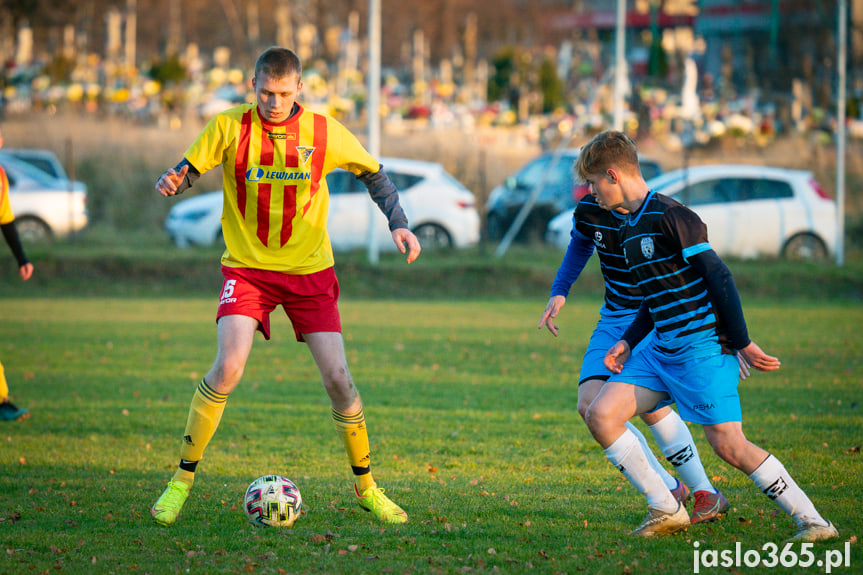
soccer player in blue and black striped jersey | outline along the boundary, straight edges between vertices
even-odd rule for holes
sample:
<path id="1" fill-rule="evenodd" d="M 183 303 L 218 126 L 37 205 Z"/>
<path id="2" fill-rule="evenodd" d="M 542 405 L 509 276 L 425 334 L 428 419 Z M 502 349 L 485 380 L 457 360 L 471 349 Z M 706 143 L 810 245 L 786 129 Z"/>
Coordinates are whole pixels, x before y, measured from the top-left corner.
<path id="1" fill-rule="evenodd" d="M 749 366 L 764 372 L 779 369 L 780 360 L 767 354 L 749 338 L 740 300 L 730 272 L 709 245 L 706 227 L 696 214 L 675 200 L 650 191 L 640 173 L 636 144 L 622 132 L 608 131 L 600 133 L 581 149 L 576 166 L 578 176 L 590 185 L 591 193 L 603 209 L 628 212 L 619 232 L 625 263 L 644 298 L 636 318 L 621 338 L 607 353 L 604 364 L 613 373 L 585 414 L 588 427 L 610 460 L 647 499 L 649 512 L 645 520 L 633 533 L 644 536 L 678 531 L 690 525 L 689 516 L 649 464 L 637 439 L 624 425 L 633 416 L 674 401 L 683 419 L 703 426 L 706 438 L 719 457 L 743 472 L 798 525 L 794 540 L 815 541 L 839 537 L 834 525 L 824 519 L 777 458 L 749 441 L 743 434 L 740 400 L 737 388 L 739 369 L 737 355 Z M 649 339 L 637 355 L 630 353 L 649 333 Z"/>
<path id="2" fill-rule="evenodd" d="M 570 242 L 551 288 L 550 297 L 538 327 L 546 327 L 556 337 L 559 329 L 555 322 L 574 283 L 595 249 L 598 256 L 605 286 L 604 302 L 600 309 L 600 319 L 590 338 L 581 366 L 578 382 L 578 412 L 584 418 L 590 405 L 612 373 L 604 364 L 605 353 L 618 341 L 636 316 L 642 301 L 640 289 L 635 284 L 625 263 L 618 230 L 625 219 L 625 212 L 604 210 L 592 195 L 586 195 L 578 204 L 573 214 L 573 228 Z M 652 453 L 643 434 L 630 422 L 625 423 L 627 429 L 638 439 L 651 466 L 661 477 L 676 499 L 684 504 L 692 493 L 695 500 L 690 518 L 692 524 L 718 519 L 728 506 L 727 500 L 712 484 L 706 473 L 689 429 L 679 415 L 667 405 L 648 413 L 641 414 L 663 454 L 682 478 L 682 483 L 669 474 Z"/>

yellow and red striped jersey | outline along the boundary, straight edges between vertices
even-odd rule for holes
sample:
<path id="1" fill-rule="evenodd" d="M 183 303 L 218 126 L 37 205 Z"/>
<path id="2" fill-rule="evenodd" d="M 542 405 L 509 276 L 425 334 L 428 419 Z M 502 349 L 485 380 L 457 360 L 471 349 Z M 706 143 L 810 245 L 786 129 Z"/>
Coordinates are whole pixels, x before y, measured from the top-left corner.
<path id="1" fill-rule="evenodd" d="M 244 104 L 215 115 L 183 156 L 201 173 L 222 164 L 224 201 L 221 221 L 226 248 L 221 260 L 224 265 L 277 271 L 294 274 L 309 274 L 331 267 L 334 260 L 327 229 L 329 197 L 325 176 L 335 168 L 343 168 L 357 175 L 367 172 L 377 172 L 381 166 L 349 130 L 332 117 L 306 110 L 301 106 L 291 118 L 280 124 L 272 124 L 259 116 L 256 104 Z"/>
<path id="2" fill-rule="evenodd" d="M 11 207 L 9 195 L 9 184 L 7 176 L 4 169 L 0 166 L 0 226 L 14 221 L 14 216 Z"/>

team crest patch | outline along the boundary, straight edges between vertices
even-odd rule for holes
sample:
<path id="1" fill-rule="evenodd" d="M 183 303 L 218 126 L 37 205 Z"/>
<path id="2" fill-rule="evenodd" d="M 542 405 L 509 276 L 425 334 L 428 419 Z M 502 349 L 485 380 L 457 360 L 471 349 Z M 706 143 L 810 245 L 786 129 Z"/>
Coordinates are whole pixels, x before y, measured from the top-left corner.
<path id="1" fill-rule="evenodd" d="M 594 241 L 597 245 L 598 244 L 602 242 L 602 233 L 599 231 L 595 231 L 594 236 Z"/>
<path id="2" fill-rule="evenodd" d="M 297 146 L 296 148 L 299 157 L 304 167 L 306 166 L 314 151 L 316 147 L 312 146 Z"/>
<path id="3" fill-rule="evenodd" d="M 641 239 L 641 249 L 642 253 L 646 259 L 651 259 L 654 254 L 654 245 L 653 241 L 651 237 L 646 237 Z"/>

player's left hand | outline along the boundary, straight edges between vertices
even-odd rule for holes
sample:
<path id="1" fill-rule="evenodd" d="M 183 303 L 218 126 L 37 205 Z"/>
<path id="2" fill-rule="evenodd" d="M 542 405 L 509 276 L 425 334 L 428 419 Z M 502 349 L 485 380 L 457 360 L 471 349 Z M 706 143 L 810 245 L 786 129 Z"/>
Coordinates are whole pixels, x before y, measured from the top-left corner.
<path id="1" fill-rule="evenodd" d="M 747 346 L 737 352 L 742 355 L 750 367 L 763 371 L 773 371 L 779 369 L 781 363 L 778 358 L 768 355 L 754 342 L 750 342 Z"/>
<path id="2" fill-rule="evenodd" d="M 29 262 L 19 267 L 20 278 L 24 281 L 29 280 L 32 275 L 34 268 L 33 264 Z"/>
<path id="3" fill-rule="evenodd" d="M 626 362 L 630 355 L 631 351 L 629 344 L 624 340 L 620 340 L 609 349 L 604 359 L 604 364 L 611 372 L 618 374 L 622 371 L 624 363 Z"/>
<path id="4" fill-rule="evenodd" d="M 416 260 L 422 250 L 418 239 L 411 231 L 406 228 L 397 228 L 391 232 L 394 243 L 402 254 L 408 253 L 406 262 L 409 264 Z"/>

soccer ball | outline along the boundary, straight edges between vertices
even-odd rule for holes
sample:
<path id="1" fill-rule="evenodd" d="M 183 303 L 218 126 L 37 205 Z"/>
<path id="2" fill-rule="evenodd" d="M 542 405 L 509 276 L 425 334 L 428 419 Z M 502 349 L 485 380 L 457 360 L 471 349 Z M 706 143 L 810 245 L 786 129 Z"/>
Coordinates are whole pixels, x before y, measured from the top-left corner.
<path id="1" fill-rule="evenodd" d="M 276 527 L 291 527 L 299 516 L 302 503 L 302 499 L 298 488 L 292 481 L 284 477 L 276 475 L 265 475 L 254 480 L 247 489 L 244 498 L 244 511 L 247 518 L 252 524 Z"/>

